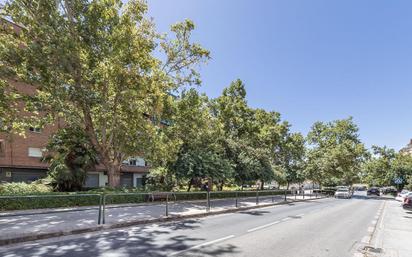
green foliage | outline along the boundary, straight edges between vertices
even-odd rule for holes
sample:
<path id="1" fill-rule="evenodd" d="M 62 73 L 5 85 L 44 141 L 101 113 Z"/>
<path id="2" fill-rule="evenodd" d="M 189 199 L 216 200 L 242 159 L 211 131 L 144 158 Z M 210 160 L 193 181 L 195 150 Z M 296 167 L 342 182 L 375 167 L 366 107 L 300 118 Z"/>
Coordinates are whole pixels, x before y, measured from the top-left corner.
<path id="1" fill-rule="evenodd" d="M 151 169 L 151 170 L 146 179 L 146 189 L 149 191 L 172 191 L 176 185 L 176 178 L 175 174 L 171 172 L 171 171 L 164 167 L 158 167 Z"/>
<path id="2" fill-rule="evenodd" d="M 171 36 L 158 34 L 152 21 L 146 18 L 147 6 L 144 0 L 132 0 L 125 4 L 119 0 L 104 1 L 76 0 L 72 1 L 66 0 L 49 1 L 39 0 L 30 1 L 22 0 L 11 0 L 6 3 L 0 14 L 0 18 L 9 18 L 21 27 L 17 34 L 13 27 L 6 25 L 0 29 L 0 89 L 6 87 L 4 99 L 12 102 L 15 85 L 10 81 L 26 82 L 35 94 L 20 97 L 24 110 L 36 116 L 38 121 L 49 122 L 61 117 L 69 124 L 83 128 L 99 156 L 100 162 L 107 168 L 110 186 L 118 186 L 120 178 L 120 166 L 123 160 L 149 148 L 156 137 L 159 124 L 151 121 L 144 114 L 154 117 L 161 117 L 171 99 L 170 92 L 187 85 L 200 83 L 199 75 L 195 69 L 197 65 L 209 58 L 209 52 L 197 44 L 190 42 L 190 36 L 195 24 L 188 20 L 171 26 Z M 4 108 L 0 105 L 1 115 Z M 8 122 L 13 120 L 6 116 Z"/>
<path id="3" fill-rule="evenodd" d="M 396 153 L 393 149 L 388 148 L 385 146 L 383 147 L 373 146 L 372 149 L 373 152 L 366 162 L 363 167 L 363 178 L 365 182 L 372 186 L 389 186 L 391 185 L 396 186 L 400 189 L 410 182 L 412 175 L 412 156 L 400 153 Z M 395 184 L 395 179 L 400 178 L 403 182 L 400 184 Z"/>
<path id="4" fill-rule="evenodd" d="M 49 185 L 45 184 L 41 181 L 35 181 L 35 182 L 28 184 L 29 183 L 20 182 L 8 183 L 0 184 L 0 195 L 26 195 L 44 193 L 48 193 L 53 191 L 53 188 Z"/>
<path id="5" fill-rule="evenodd" d="M 175 175 L 177 187 L 187 182 L 189 191 L 192 184 L 201 185 L 206 181 L 214 183 L 221 191 L 225 184 L 235 182 L 239 185 L 253 184 L 260 180 L 262 188 L 264 183 L 276 180 L 281 183 L 291 183 L 303 180 L 302 172 L 304 160 L 304 139 L 299 133 L 290 133 L 290 126 L 286 121 L 281 122 L 280 114 L 276 112 L 270 112 L 260 109 L 253 109 L 248 106 L 246 99 L 246 91 L 242 81 L 236 79 L 229 87 L 224 89 L 220 97 L 210 100 L 193 89 L 183 91 L 180 97 L 174 102 L 170 103 L 167 119 L 171 121 L 170 125 L 163 128 L 159 131 L 160 139 L 152 144 L 165 146 L 162 151 L 154 151 L 149 155 L 153 157 L 151 163 L 156 167 L 166 167 L 163 174 L 159 176 L 158 171 L 154 172 L 153 178 L 157 177 L 163 181 L 168 176 Z M 149 180 L 149 184 L 159 185 L 155 180 Z M 154 150 L 160 149 L 154 146 Z"/>
<path id="6" fill-rule="evenodd" d="M 366 151 L 359 138 L 357 125 L 354 123 L 352 118 L 339 120 L 327 123 L 316 122 L 309 133 L 307 139 L 309 146 L 307 156 L 306 172 L 309 178 L 323 185 L 332 185 L 343 184 L 350 185 L 360 179 L 361 166 L 366 156 Z"/>
<path id="7" fill-rule="evenodd" d="M 60 130 L 55 134 L 51 138 L 47 148 L 50 154 L 47 159 L 50 161 L 49 176 L 53 179 L 53 183 L 58 191 L 81 191 L 87 176 L 87 171 L 94 167 L 97 162 L 97 154 L 93 146 L 91 146 L 89 138 L 83 130 L 77 127 L 67 127 Z"/>

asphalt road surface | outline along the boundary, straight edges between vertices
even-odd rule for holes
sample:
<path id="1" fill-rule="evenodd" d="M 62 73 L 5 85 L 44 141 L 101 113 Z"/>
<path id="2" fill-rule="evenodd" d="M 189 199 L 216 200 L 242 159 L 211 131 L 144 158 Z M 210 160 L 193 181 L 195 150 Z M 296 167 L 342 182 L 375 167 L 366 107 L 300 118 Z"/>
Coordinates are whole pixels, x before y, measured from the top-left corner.
<path id="1" fill-rule="evenodd" d="M 357 196 L 351 199 L 327 199 L 305 202 L 300 202 L 257 209 L 253 210 L 174 222 L 144 225 L 85 234 L 69 236 L 22 244 L 0 247 L 0 256 L 4 257 L 49 256 L 104 257 L 161 256 L 213 256 L 284 257 L 309 257 L 334 256 L 338 257 L 353 256 L 367 232 L 371 221 L 376 214 L 383 202 L 375 198 L 369 198 L 362 196 Z"/>

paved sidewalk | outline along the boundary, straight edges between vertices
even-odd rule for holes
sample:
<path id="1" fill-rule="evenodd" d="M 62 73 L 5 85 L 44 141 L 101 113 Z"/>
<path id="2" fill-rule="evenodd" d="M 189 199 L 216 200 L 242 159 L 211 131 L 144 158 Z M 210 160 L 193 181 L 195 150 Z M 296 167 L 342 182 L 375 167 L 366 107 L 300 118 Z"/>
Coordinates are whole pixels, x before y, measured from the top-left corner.
<path id="1" fill-rule="evenodd" d="M 15 242 L 24 237 L 36 239 L 44 235 L 55 233 L 57 235 L 78 230 L 85 230 L 100 229 L 102 225 L 98 225 L 98 206 L 92 206 L 90 207 L 68 208 L 60 208 L 43 210 L 30 210 L 0 213 L 0 245 L 6 241 Z M 166 206 L 164 202 L 160 203 L 147 204 L 113 205 L 106 206 L 105 215 L 105 223 L 108 225 L 122 224 L 130 222 L 148 221 L 165 218 L 166 216 Z M 168 217 L 206 214 L 207 200 L 203 201 L 179 202 L 169 202 L 168 209 Z M 235 209 L 235 199 L 211 199 L 211 212 L 218 212 L 233 209 Z M 276 196 L 263 196 L 259 197 L 259 205 L 261 205 L 284 202 L 284 196 L 278 195 Z M 256 197 L 238 198 L 238 207 L 251 207 L 256 206 Z M 294 201 L 296 196 L 287 196 L 289 202 Z M 297 196 L 296 200 L 303 200 L 301 196 Z M 313 199 L 314 197 L 305 196 L 305 199 Z"/>
<path id="2" fill-rule="evenodd" d="M 375 248 L 377 253 L 375 255 L 372 253 L 366 256 L 392 257 L 408 257 L 412 256 L 412 210 L 405 210 L 401 207 L 401 203 L 399 201 L 391 200 L 387 200 L 380 219 L 376 227 L 376 230 L 372 239 L 371 246 Z"/>

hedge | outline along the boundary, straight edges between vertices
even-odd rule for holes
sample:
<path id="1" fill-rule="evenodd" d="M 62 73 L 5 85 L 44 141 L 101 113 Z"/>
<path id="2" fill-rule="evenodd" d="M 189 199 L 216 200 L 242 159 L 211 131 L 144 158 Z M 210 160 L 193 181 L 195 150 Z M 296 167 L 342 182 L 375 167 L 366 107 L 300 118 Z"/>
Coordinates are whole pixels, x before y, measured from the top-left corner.
<path id="1" fill-rule="evenodd" d="M 39 195 L 23 196 L 0 196 L 0 211 L 11 210 L 35 209 L 50 208 L 70 207 L 85 206 L 98 205 L 100 200 L 100 196 L 98 195 L 67 194 L 65 195 L 57 194 L 37 194 Z"/>
<path id="2" fill-rule="evenodd" d="M 99 205 L 101 194 L 96 194 L 90 195 L 95 192 L 91 191 L 87 191 L 85 192 L 66 193 L 50 192 L 41 192 L 30 195 L 21 194 L 17 195 L 0 196 L 0 211 L 13 210 L 52 208 L 67 207 L 90 206 L 94 206 Z M 145 193 L 121 193 L 109 191 L 105 198 L 106 204 L 113 204 L 148 203 L 154 201 L 158 202 L 166 200 L 166 193 L 159 192 Z M 206 200 L 206 192 L 201 191 L 199 192 L 192 192 L 188 193 L 182 192 L 169 193 L 169 201 L 180 201 L 178 202 L 197 200 Z M 217 192 L 211 192 L 211 200 L 229 198 L 235 198 L 237 193 L 239 198 L 250 197 L 256 197 L 256 191 L 229 191 L 221 192 Z M 283 195 L 285 191 L 259 191 L 259 196 Z"/>

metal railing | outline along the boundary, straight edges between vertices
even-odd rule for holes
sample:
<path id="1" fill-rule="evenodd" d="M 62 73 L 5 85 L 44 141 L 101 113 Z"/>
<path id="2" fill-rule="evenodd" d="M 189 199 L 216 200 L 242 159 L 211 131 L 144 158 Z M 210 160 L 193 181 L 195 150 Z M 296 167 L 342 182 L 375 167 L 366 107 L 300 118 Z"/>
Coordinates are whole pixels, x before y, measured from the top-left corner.
<path id="1" fill-rule="evenodd" d="M 62 201 L 56 201 L 55 207 L 49 203 L 47 208 L 65 207 L 69 208 L 81 206 L 89 206 L 92 210 L 97 207 L 98 213 L 97 218 L 97 224 L 106 224 L 107 213 L 108 209 L 123 208 L 127 206 L 131 208 L 146 205 L 158 206 L 163 209 L 164 216 L 168 218 L 171 214 L 171 209 L 179 205 L 184 207 L 184 203 L 190 203 L 200 207 L 204 204 L 206 212 L 210 212 L 213 208 L 218 208 L 220 203 L 220 208 L 227 209 L 240 208 L 243 204 L 247 206 L 259 205 L 263 203 L 270 204 L 277 202 L 298 200 L 296 196 L 300 196 L 305 200 L 305 193 L 301 194 L 294 193 L 287 190 L 252 190 L 248 191 L 216 191 L 208 192 L 204 191 L 196 192 L 161 192 L 139 193 L 120 193 L 98 194 L 88 194 L 34 195 L 0 196 L 0 208 L 6 204 L 14 204 L 17 206 L 23 200 L 27 205 L 27 201 L 31 201 L 35 205 L 41 206 L 43 201 L 49 201 L 54 198 L 65 198 L 67 204 L 63 206 L 57 206 Z M 309 199 L 321 196 L 320 192 L 314 192 L 308 195 Z M 67 212 L 67 210 L 55 210 L 52 212 Z M 76 198 L 83 200 L 76 203 Z M 85 197 L 91 198 L 86 202 Z"/>

